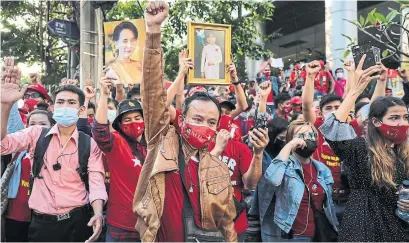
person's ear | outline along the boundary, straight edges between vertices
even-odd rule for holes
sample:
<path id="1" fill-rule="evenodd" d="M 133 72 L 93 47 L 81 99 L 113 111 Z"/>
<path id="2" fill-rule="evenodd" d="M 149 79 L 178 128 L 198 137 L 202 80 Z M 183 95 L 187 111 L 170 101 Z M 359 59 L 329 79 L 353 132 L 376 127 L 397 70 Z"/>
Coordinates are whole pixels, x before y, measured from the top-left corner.
<path id="1" fill-rule="evenodd" d="M 85 111 L 85 115 L 87 111 L 87 110 L 85 106 L 80 106 L 79 111 L 79 115 L 83 115 Z"/>
<path id="2" fill-rule="evenodd" d="M 372 124 L 376 127 L 380 127 L 382 124 L 383 123 L 375 118 L 372 118 Z"/>

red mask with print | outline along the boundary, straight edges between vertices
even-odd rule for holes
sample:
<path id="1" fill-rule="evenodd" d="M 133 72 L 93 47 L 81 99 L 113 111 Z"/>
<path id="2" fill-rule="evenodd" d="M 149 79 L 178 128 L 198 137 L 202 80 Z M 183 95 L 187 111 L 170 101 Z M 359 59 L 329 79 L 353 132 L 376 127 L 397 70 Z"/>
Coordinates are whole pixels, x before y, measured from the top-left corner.
<path id="1" fill-rule="evenodd" d="M 222 129 L 226 129 L 224 130 L 230 131 L 232 122 L 232 118 L 231 117 L 226 115 L 222 115 L 220 118 L 219 125 L 217 129 L 217 131 L 220 131 Z"/>
<path id="2" fill-rule="evenodd" d="M 408 125 L 400 126 L 392 126 L 384 124 L 383 124 L 378 128 L 381 133 L 383 137 L 389 140 L 393 141 L 394 144 L 401 144 L 406 141 L 407 141 L 407 134 L 409 126 Z"/>
<path id="3" fill-rule="evenodd" d="M 287 106 L 283 106 L 282 109 L 285 114 L 287 114 L 291 113 L 292 109 L 292 106 L 290 105 L 285 105 Z"/>
<path id="4" fill-rule="evenodd" d="M 136 138 L 135 139 L 139 137 L 143 134 L 144 130 L 144 122 L 131 122 L 133 123 L 125 124 L 121 124 L 120 127 L 121 131 L 126 135 L 132 138 Z"/>
<path id="5" fill-rule="evenodd" d="M 30 98 L 24 101 L 24 105 L 22 109 L 28 113 L 29 113 L 35 109 L 37 104 L 40 102 L 38 101 Z"/>
<path id="6" fill-rule="evenodd" d="M 271 71 L 264 71 L 263 73 L 266 77 L 270 77 L 271 75 Z"/>
<path id="7" fill-rule="evenodd" d="M 293 110 L 296 112 L 302 112 L 302 107 L 299 105 L 293 105 L 292 107 L 292 111 Z"/>
<path id="8" fill-rule="evenodd" d="M 89 117 L 88 118 L 88 123 L 89 125 L 92 124 L 92 123 L 94 119 L 95 118 Z"/>
<path id="9" fill-rule="evenodd" d="M 204 148 L 209 145 L 210 141 L 215 137 L 216 131 L 212 129 L 207 126 L 200 125 L 196 125 L 184 122 L 182 126 L 181 127 L 181 133 L 182 135 L 191 146 L 196 149 L 200 149 Z"/>

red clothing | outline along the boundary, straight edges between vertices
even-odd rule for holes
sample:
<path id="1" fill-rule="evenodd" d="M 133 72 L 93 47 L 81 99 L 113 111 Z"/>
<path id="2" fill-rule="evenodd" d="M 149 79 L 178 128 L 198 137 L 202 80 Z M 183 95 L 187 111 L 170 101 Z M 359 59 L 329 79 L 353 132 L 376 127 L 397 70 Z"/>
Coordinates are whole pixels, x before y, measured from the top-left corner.
<path id="1" fill-rule="evenodd" d="M 182 182 L 181 175 L 177 172 L 167 172 L 165 175 L 165 185 L 166 185 L 163 214 L 160 220 L 160 227 L 158 231 L 156 241 L 161 242 L 184 242 L 183 210 L 184 187 Z M 199 165 L 198 163 L 191 159 L 185 169 L 186 186 L 185 190 L 189 192 L 191 182 L 192 184 L 193 193 L 188 193 L 189 198 L 195 215 L 195 220 L 196 226 L 201 227 L 200 193 L 199 192 L 199 188 L 195 185 L 199 185 L 198 171 Z M 191 177 L 189 176 L 188 169 L 190 167 Z"/>
<path id="2" fill-rule="evenodd" d="M 254 126 L 254 121 L 252 117 L 250 117 L 247 119 L 238 117 L 234 121 L 233 119 L 233 123 L 237 126 L 241 136 L 245 136 L 248 135 L 249 130 Z"/>
<path id="3" fill-rule="evenodd" d="M 305 189 L 304 192 L 297 215 L 292 226 L 293 231 L 295 235 L 300 235 L 308 237 L 313 237 L 315 232 L 315 228 L 314 217 L 313 211 L 310 205 L 309 197 L 308 193 L 312 193 L 311 194 L 311 198 L 315 206 L 318 210 L 322 210 L 325 197 L 325 192 L 323 188 L 320 184 L 317 179 L 317 170 L 313 164 L 302 164 L 303 173 L 304 177 L 304 181 L 308 186 L 309 192 Z"/>
<path id="4" fill-rule="evenodd" d="M 350 125 L 352 126 L 355 131 L 355 132 L 358 137 L 362 137 L 364 135 L 359 126 L 358 123 L 357 119 L 352 120 L 350 121 Z"/>
<path id="5" fill-rule="evenodd" d="M 295 88 L 296 78 L 296 74 L 295 70 L 292 70 L 290 74 L 289 80 L 290 82 L 290 88 Z M 300 73 L 298 77 L 300 78 L 300 77 L 304 79 L 305 82 L 306 78 L 306 71 L 302 70 L 299 71 Z"/>
<path id="6" fill-rule="evenodd" d="M 28 205 L 29 195 L 29 186 L 31 166 L 30 161 L 28 154 L 21 160 L 21 168 L 20 183 L 17 195 L 15 199 L 9 199 L 7 212 L 6 217 L 14 220 L 26 222 L 31 222 L 31 210 Z"/>
<path id="7" fill-rule="evenodd" d="M 312 157 L 317 160 L 323 163 L 331 170 L 334 181 L 334 183 L 332 186 L 334 190 L 332 196 L 333 200 L 347 200 L 349 192 L 345 186 L 341 182 L 341 162 L 338 156 L 337 157 L 325 140 L 321 132 L 318 132 L 318 146 Z M 317 129 L 323 124 L 323 119 L 319 116 L 314 124 Z"/>
<path id="8" fill-rule="evenodd" d="M 224 151 L 219 158 L 222 161 L 228 166 L 230 172 L 231 180 L 234 191 L 235 196 L 239 201 L 243 199 L 242 195 L 242 191 L 244 188 L 242 177 L 248 170 L 250 166 L 252 159 L 252 155 L 251 151 L 248 146 L 240 142 L 230 140 L 227 145 Z M 247 217 L 245 211 L 243 211 L 235 223 L 235 229 L 238 234 L 245 232 L 248 227 Z M 214 148 L 214 144 L 209 145 L 209 152 Z"/>
<path id="9" fill-rule="evenodd" d="M 109 196 L 110 182 L 110 173 L 108 163 L 108 161 L 105 155 L 103 157 L 103 161 L 105 173 L 105 184 L 106 190 Z"/>
<path id="10" fill-rule="evenodd" d="M 315 79 L 315 90 L 316 90 L 322 93 L 327 94 L 329 87 L 329 83 L 332 77 L 331 73 L 329 71 L 323 70 L 317 74 L 317 75 Z"/>

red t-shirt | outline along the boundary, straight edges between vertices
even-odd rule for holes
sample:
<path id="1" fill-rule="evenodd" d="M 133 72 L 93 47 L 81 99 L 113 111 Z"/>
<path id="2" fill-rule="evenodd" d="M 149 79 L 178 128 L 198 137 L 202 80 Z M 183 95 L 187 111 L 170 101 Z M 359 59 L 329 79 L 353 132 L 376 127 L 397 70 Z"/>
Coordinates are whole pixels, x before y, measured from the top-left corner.
<path id="1" fill-rule="evenodd" d="M 139 158 L 133 155 L 132 151 L 125 139 L 117 132 L 113 132 L 114 139 L 113 146 L 110 152 L 105 153 L 108 163 L 110 178 L 110 193 L 107 205 L 107 223 L 113 226 L 130 231 L 136 231 L 134 227 L 136 223 L 137 217 L 132 210 L 132 203 L 138 179 L 141 171 L 142 163 Z"/>
<path id="2" fill-rule="evenodd" d="M 219 158 L 222 161 L 226 164 L 229 169 L 231 178 L 231 182 L 233 187 L 235 196 L 239 201 L 243 199 L 242 195 L 242 191 L 244 188 L 242 177 L 248 170 L 250 166 L 252 159 L 252 153 L 248 146 L 240 142 L 230 140 L 227 145 L 224 151 Z M 245 210 L 243 211 L 236 221 L 235 224 L 235 229 L 238 234 L 243 233 L 248 228 L 248 224 Z M 210 152 L 214 147 L 213 142 L 209 147 Z"/>
<path id="3" fill-rule="evenodd" d="M 353 119 L 355 120 L 351 120 L 350 123 L 350 124 L 353 128 L 355 132 L 358 137 L 362 137 L 363 135 L 363 133 L 360 128 L 358 124 L 358 123 L 357 119 Z"/>
<path id="4" fill-rule="evenodd" d="M 334 181 L 333 187 L 334 191 L 332 195 L 333 200 L 348 200 L 348 192 L 345 187 L 341 182 L 341 162 L 338 156 L 337 157 L 325 140 L 321 132 L 318 132 L 318 146 L 316 150 L 312 156 L 315 160 L 321 161 L 323 163 L 331 170 Z M 317 129 L 323 124 L 323 119 L 319 116 L 314 124 Z M 339 190 L 343 191 L 345 193 L 338 193 Z"/>
<path id="5" fill-rule="evenodd" d="M 315 228 L 314 217 L 313 211 L 310 205 L 309 196 L 308 194 L 310 191 L 312 200 L 315 206 L 318 210 L 322 210 L 325 197 L 325 192 L 323 188 L 320 184 L 317 179 L 317 171 L 314 165 L 310 163 L 311 164 L 302 164 L 302 166 L 304 177 L 304 182 L 307 184 L 309 192 L 305 189 L 296 218 L 295 219 L 292 227 L 294 235 L 300 235 L 309 237 L 313 237 L 315 232 Z"/>
<path id="6" fill-rule="evenodd" d="M 233 122 L 238 128 L 239 131 L 241 136 L 246 136 L 251 128 L 254 126 L 254 121 L 252 117 L 250 117 L 247 119 L 243 119 L 239 117 L 235 119 L 234 118 Z"/>
<path id="7" fill-rule="evenodd" d="M 29 153 L 28 152 L 21 162 L 21 170 L 20 183 L 17 195 L 15 199 L 9 199 L 8 206 L 8 210 L 6 216 L 7 218 L 19 221 L 27 222 L 31 222 L 31 211 L 28 205 L 29 195 L 29 186 L 31 166 L 29 156 L 28 158 Z"/>
<path id="8" fill-rule="evenodd" d="M 329 83 L 332 76 L 331 75 L 329 72 L 330 71 L 321 70 L 317 75 L 315 79 L 315 90 L 316 90 L 322 93 L 327 94 L 329 86 Z"/>
<path id="9" fill-rule="evenodd" d="M 166 188 L 165 193 L 163 213 L 160 222 L 160 227 L 157 234 L 156 241 L 161 242 L 184 242 L 183 208 L 184 188 L 179 172 L 167 172 L 165 175 L 165 182 Z M 195 216 L 195 220 L 196 226 L 201 227 L 200 195 L 198 186 L 199 184 L 198 171 L 199 163 L 191 159 L 190 160 L 185 169 L 186 186 L 185 190 L 187 191 Z M 192 183 L 193 193 L 189 193 L 190 183 Z M 188 167 L 190 170 L 190 175 L 189 177 Z"/>

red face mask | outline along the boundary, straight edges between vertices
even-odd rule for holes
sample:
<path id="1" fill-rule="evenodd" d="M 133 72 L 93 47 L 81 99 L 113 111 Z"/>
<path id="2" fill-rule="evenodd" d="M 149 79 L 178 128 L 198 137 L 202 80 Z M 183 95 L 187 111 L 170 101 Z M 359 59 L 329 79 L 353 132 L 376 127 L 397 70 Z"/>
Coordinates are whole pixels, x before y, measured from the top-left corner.
<path id="1" fill-rule="evenodd" d="M 219 125 L 217 129 L 217 131 L 220 131 L 222 129 L 226 129 L 224 130 L 230 131 L 232 122 L 232 118 L 231 117 L 226 115 L 222 115 L 220 118 Z"/>
<path id="2" fill-rule="evenodd" d="M 392 126 L 384 124 L 383 124 L 378 128 L 381 133 L 383 137 L 389 140 L 393 141 L 394 144 L 401 144 L 406 141 L 407 141 L 407 132 L 409 127 L 408 125 L 400 126 Z"/>
<path id="3" fill-rule="evenodd" d="M 263 73 L 266 77 L 270 77 L 271 75 L 271 71 L 264 71 Z"/>
<path id="4" fill-rule="evenodd" d="M 126 124 L 122 124 L 121 123 L 120 128 L 124 134 L 132 138 L 136 138 L 135 139 L 139 137 L 143 134 L 144 130 L 144 122 L 131 122 L 133 123 Z"/>
<path id="5" fill-rule="evenodd" d="M 93 122 L 94 118 L 90 117 L 88 117 L 88 123 L 89 125 Z"/>
<path id="6" fill-rule="evenodd" d="M 32 111 L 36 108 L 36 106 L 39 102 L 36 100 L 30 98 L 24 101 L 24 103 L 23 110 L 28 112 L 26 113 L 28 113 Z"/>
<path id="7" fill-rule="evenodd" d="M 186 140 L 193 148 L 200 149 L 204 148 L 209 145 L 210 141 L 215 137 L 216 131 L 212 129 L 207 126 L 199 125 L 195 125 L 184 122 L 182 126 L 181 127 L 181 133 L 182 135 Z"/>
<path id="8" fill-rule="evenodd" d="M 286 105 L 288 106 L 283 106 L 283 108 L 282 108 L 284 113 L 287 114 L 291 113 L 292 109 L 292 106 L 290 105 Z"/>

